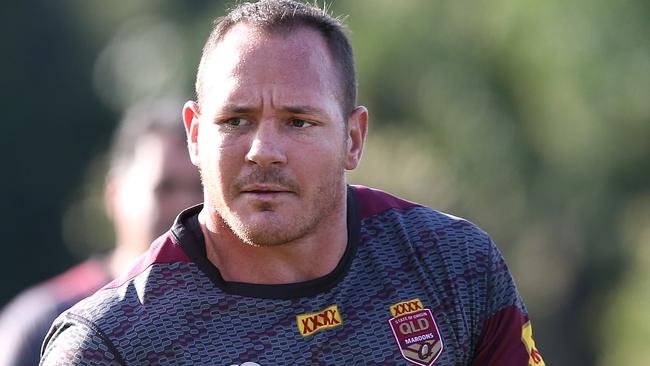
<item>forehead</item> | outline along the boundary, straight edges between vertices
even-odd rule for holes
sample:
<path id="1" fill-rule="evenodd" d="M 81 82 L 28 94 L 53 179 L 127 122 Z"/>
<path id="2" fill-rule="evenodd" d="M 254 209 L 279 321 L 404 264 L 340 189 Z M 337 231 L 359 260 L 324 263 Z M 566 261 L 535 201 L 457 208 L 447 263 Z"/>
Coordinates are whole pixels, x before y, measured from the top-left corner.
<path id="1" fill-rule="evenodd" d="M 276 94 L 289 93 L 296 97 L 329 97 L 340 99 L 337 74 L 324 38 L 316 31 L 306 27 L 301 27 L 288 31 L 283 30 L 269 31 L 243 23 L 239 23 L 231 28 L 216 46 L 208 57 L 203 83 L 204 94 L 208 103 L 219 101 L 247 97 L 259 97 L 251 95 L 253 90 L 272 89 Z"/>

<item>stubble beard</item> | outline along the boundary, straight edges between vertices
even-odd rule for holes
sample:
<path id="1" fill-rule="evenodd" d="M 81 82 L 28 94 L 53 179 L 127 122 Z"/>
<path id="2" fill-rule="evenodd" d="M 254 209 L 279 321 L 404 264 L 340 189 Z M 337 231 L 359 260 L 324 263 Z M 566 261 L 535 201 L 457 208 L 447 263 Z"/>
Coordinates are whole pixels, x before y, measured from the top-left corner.
<path id="1" fill-rule="evenodd" d="M 213 206 L 208 209 L 237 237 L 244 243 L 254 246 L 266 247 L 277 246 L 293 242 L 315 232 L 333 213 L 343 202 L 343 197 L 345 193 L 345 183 L 344 170 L 341 166 L 341 174 L 332 174 L 328 180 L 319 182 L 311 197 L 303 197 L 302 201 L 307 207 L 289 216 L 275 212 L 271 204 L 261 203 L 255 208 L 259 212 L 266 211 L 267 219 L 261 222 L 252 223 L 232 210 L 224 201 L 222 192 L 218 189 L 219 185 L 218 180 L 209 174 L 205 174 L 201 169 L 201 177 L 208 202 Z M 270 169 L 260 168 L 251 174 L 235 180 L 232 191 L 237 192 L 239 187 L 251 183 L 270 183 L 287 186 L 293 189 L 300 198 L 304 193 L 295 181 L 285 176 L 277 169 Z"/>

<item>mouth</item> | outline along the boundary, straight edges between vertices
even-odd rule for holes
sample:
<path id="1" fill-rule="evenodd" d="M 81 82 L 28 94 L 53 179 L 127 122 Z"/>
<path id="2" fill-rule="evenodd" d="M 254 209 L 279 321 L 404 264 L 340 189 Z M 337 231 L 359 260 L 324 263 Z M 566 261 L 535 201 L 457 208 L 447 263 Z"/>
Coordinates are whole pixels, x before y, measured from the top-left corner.
<path id="1" fill-rule="evenodd" d="M 256 184 L 250 185 L 244 187 L 239 191 L 243 194 L 247 194 L 265 196 L 269 196 L 283 194 L 288 194 L 295 193 L 290 189 L 284 186 L 261 184 Z"/>

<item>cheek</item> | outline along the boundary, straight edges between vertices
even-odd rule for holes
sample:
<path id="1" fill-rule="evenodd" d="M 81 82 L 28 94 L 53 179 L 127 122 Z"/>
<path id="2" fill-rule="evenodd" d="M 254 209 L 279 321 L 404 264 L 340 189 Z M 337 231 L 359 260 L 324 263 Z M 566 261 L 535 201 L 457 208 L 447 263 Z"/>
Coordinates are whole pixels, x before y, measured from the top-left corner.
<path id="1" fill-rule="evenodd" d="M 223 160 L 232 160 L 237 156 L 244 156 L 246 148 L 250 144 L 249 139 L 245 136 L 237 136 L 221 133 L 216 126 L 211 125 L 203 130 L 199 135 L 197 140 L 198 144 L 198 154 L 200 159 L 204 161 L 209 161 L 217 162 Z"/>
<path id="2" fill-rule="evenodd" d="M 294 155 L 297 159 L 293 161 L 299 161 L 300 171 L 302 171 L 303 178 L 312 180 L 318 177 L 318 180 L 329 180 L 326 178 L 335 176 L 339 174 L 344 174 L 345 168 L 345 150 L 343 144 L 312 144 L 308 147 L 301 151 L 296 155 Z"/>
<path id="3" fill-rule="evenodd" d="M 216 188 L 223 190 L 235 179 L 240 172 L 245 153 L 241 147 L 239 148 L 235 145 L 224 146 L 213 143 L 211 144 L 205 144 L 201 146 L 201 151 L 199 155 L 199 167 L 205 184 L 210 184 L 214 190 Z"/>
<path id="4" fill-rule="evenodd" d="M 327 145 L 321 148 L 323 152 L 327 154 L 327 159 L 333 164 L 342 164 L 347 152 L 347 142 L 340 134 L 336 134 L 325 141 L 327 141 Z"/>

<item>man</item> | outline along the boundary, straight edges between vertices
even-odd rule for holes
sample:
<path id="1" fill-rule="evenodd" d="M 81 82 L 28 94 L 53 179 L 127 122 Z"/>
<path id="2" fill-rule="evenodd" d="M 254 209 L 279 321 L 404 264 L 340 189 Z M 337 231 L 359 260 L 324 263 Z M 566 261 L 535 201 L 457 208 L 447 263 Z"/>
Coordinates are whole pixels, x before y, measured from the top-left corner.
<path id="1" fill-rule="evenodd" d="M 172 220 L 180 210 L 201 201 L 200 177 L 186 155 L 185 133 L 180 124 L 179 105 L 169 101 L 161 100 L 154 102 L 143 102 L 129 109 L 118 128 L 111 151 L 110 168 L 107 178 L 105 201 L 109 215 L 114 223 L 116 248 L 108 255 L 95 257 L 75 266 L 64 273 L 24 292 L 8 305 L 0 315 L 0 334 L 3 342 L 0 348 L 0 365 L 38 365 L 42 342 L 52 322 L 60 313 L 106 284 L 148 248 L 151 241 L 168 229 Z"/>
<path id="2" fill-rule="evenodd" d="M 183 111 L 191 159 L 201 172 L 204 190 L 204 204 L 182 212 L 166 237 L 160 237 L 132 270 L 57 319 L 45 341 L 42 363 L 133 365 L 140 364 L 251 365 L 384 365 L 391 364 L 440 365 L 540 365 L 544 364 L 533 344 L 528 316 L 501 255 L 486 234 L 470 223 L 369 188 L 346 186 L 345 170 L 354 169 L 361 158 L 367 127 L 368 111 L 356 105 L 356 85 L 351 48 L 339 22 L 318 9 L 289 0 L 270 0 L 241 4 L 217 22 L 205 46 L 197 77 L 197 102 L 187 102 Z"/>

